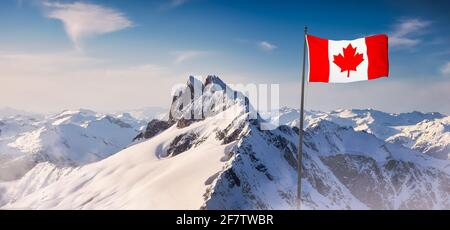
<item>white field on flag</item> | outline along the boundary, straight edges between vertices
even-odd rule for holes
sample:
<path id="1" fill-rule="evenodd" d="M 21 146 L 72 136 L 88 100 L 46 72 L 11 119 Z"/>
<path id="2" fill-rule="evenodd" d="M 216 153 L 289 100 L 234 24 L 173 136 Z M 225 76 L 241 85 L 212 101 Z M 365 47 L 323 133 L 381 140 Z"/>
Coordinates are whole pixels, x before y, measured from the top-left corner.
<path id="1" fill-rule="evenodd" d="M 308 34 L 306 36 L 308 55 L 308 76 L 309 82 L 342 83 L 371 80 L 382 77 L 387 77 L 389 73 L 388 42 L 388 37 L 383 34 L 370 36 L 353 40 L 330 40 L 314 36 Z"/>
<path id="2" fill-rule="evenodd" d="M 342 83 L 368 80 L 368 66 L 367 47 L 364 38 L 353 40 L 343 40 L 337 41 L 329 40 L 328 47 L 329 53 L 328 51 L 329 63 L 330 69 L 329 82 Z M 355 49 L 356 47 L 356 54 L 363 54 L 363 60 L 360 64 L 356 66 L 356 71 L 352 71 L 348 72 L 347 70 L 342 71 L 340 67 L 334 62 L 336 56 L 340 55 L 338 54 L 344 55 L 344 49 L 350 48 L 349 44 Z"/>

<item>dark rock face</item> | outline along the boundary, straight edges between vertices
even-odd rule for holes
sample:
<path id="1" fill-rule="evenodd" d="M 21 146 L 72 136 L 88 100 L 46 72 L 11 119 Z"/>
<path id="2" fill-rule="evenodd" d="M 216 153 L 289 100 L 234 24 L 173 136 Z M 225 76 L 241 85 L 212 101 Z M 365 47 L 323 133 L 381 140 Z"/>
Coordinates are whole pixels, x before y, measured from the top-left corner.
<path id="1" fill-rule="evenodd" d="M 295 126 L 295 127 L 292 128 L 294 132 L 298 135 L 299 135 L 300 131 L 300 129 L 299 128 Z"/>
<path id="2" fill-rule="evenodd" d="M 284 158 L 293 169 L 297 170 L 297 164 L 296 157 L 297 151 L 298 151 L 296 146 L 285 138 L 279 135 L 271 135 L 271 137 L 268 141 L 274 145 L 274 146 L 280 150 L 283 155 Z"/>
<path id="3" fill-rule="evenodd" d="M 341 154 L 333 156 L 321 158 L 322 160 L 334 174 L 352 193 L 357 198 L 373 209 L 385 209 L 394 208 L 389 206 L 388 197 L 393 195 L 392 187 L 387 183 L 381 170 L 373 159 L 362 156 L 352 155 L 346 155 Z"/>
<path id="4" fill-rule="evenodd" d="M 196 121 L 197 120 L 192 119 L 188 119 L 182 118 L 181 119 L 177 121 L 177 125 L 175 125 L 179 128 L 183 128 L 187 127 Z"/>
<path id="5" fill-rule="evenodd" d="M 117 125 L 122 128 L 131 128 L 133 127 L 129 124 L 120 120 L 120 119 L 115 118 L 110 116 L 106 116 L 105 119 L 106 119 L 112 123 Z"/>
<path id="6" fill-rule="evenodd" d="M 170 127 L 171 125 L 169 122 L 156 119 L 152 119 L 154 120 L 150 121 L 146 128 L 146 130 L 135 137 L 133 140 L 134 141 L 142 139 L 147 139 L 151 138 Z"/>
<path id="7" fill-rule="evenodd" d="M 185 133 L 187 134 L 182 134 L 176 137 L 175 138 L 171 143 L 168 149 L 167 148 L 166 156 L 175 156 L 188 150 L 194 145 L 197 143 L 198 134 L 194 133 Z"/>
<path id="8" fill-rule="evenodd" d="M 371 209 L 448 209 L 450 206 L 448 199 L 450 193 L 450 189 L 447 187 L 450 182 L 450 178 L 445 172 L 433 167 L 432 165 L 424 165 L 411 159 L 396 159 L 398 153 L 405 150 L 386 143 L 369 134 L 361 132 L 354 132 L 353 130 L 340 127 L 333 128 L 330 124 L 324 123 L 309 131 L 314 131 L 307 136 L 305 145 L 309 144 L 307 148 L 316 151 L 324 145 L 331 145 L 328 149 L 329 153 L 334 153 L 327 156 L 320 156 L 320 160 L 337 179 L 337 180 L 349 190 L 352 195 Z M 386 161 L 376 161 L 377 150 L 369 148 L 361 150 L 358 152 L 347 152 L 345 146 L 341 145 L 344 142 L 349 140 L 347 134 L 360 135 L 369 143 L 371 139 L 376 142 L 379 150 L 388 154 Z M 314 143 L 313 137 L 314 135 L 316 140 L 320 130 L 327 135 L 324 136 L 325 141 Z M 418 153 L 410 152 L 409 154 L 413 155 Z"/>
<path id="9" fill-rule="evenodd" d="M 216 138 L 220 141 L 221 139 L 223 144 L 228 144 L 241 138 L 246 134 L 244 130 L 246 126 L 246 120 L 239 120 L 235 119 L 228 127 L 223 130 L 219 130 L 216 134 Z"/>
<path id="10" fill-rule="evenodd" d="M 231 168 L 226 171 L 225 171 L 224 175 L 227 180 L 229 184 L 229 187 L 232 188 L 235 186 L 239 187 L 240 185 L 241 187 L 241 182 L 239 178 L 233 170 L 232 168 Z"/>
<path id="11" fill-rule="evenodd" d="M 209 75 L 206 79 L 204 85 L 206 86 L 210 84 L 214 84 L 218 86 L 223 90 L 225 90 L 227 86 L 220 78 L 214 75 Z"/>

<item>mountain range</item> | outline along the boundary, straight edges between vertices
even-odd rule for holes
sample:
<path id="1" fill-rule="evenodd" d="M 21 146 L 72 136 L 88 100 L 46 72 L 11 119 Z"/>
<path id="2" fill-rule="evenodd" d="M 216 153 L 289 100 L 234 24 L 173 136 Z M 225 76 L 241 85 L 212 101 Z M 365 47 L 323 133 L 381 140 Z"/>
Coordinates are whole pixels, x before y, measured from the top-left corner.
<path id="1" fill-rule="evenodd" d="M 145 122 L 137 119 L 126 113 L 113 116 L 98 113 L 88 110 L 68 110 L 57 114 L 45 116 L 41 115 L 16 115 L 0 119 L 0 181 L 6 181 L 18 179 L 37 164 L 41 162 L 49 162 L 59 166 L 77 166 L 98 161 L 107 157 L 123 149 L 129 145 L 134 136 L 138 134 L 143 126 L 145 126 Z"/>
<path id="2" fill-rule="evenodd" d="M 125 114 L 115 116 L 98 114 L 91 111 L 70 111 L 44 118 L 9 117 L 0 120 L 0 176 L 0 208 L 5 209 L 295 209 L 297 178 L 298 119 L 300 111 L 285 107 L 279 110 L 252 115 L 252 106 L 243 94 L 232 90 L 218 76 L 208 76 L 204 82 L 190 76 L 185 87 L 175 93 L 166 119 L 153 119 L 148 123 Z M 307 209 L 450 209 L 450 147 L 449 116 L 443 114 L 415 112 L 395 114 L 369 109 L 341 109 L 329 112 L 307 111 L 305 137 L 303 145 L 302 208 Z M 24 168 L 11 175 L 3 174 L 17 169 L 13 162 L 32 157 Z M 266 130 L 262 126 L 267 122 L 278 125 L 276 129 Z M 193 86 L 201 86 L 203 93 L 198 95 L 192 93 Z"/>

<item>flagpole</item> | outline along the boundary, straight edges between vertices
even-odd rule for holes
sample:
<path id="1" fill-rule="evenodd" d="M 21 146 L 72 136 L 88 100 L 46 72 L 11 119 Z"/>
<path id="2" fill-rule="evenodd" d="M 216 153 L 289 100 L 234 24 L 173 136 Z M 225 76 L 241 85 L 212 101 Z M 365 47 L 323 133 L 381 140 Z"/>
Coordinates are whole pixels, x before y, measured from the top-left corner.
<path id="1" fill-rule="evenodd" d="M 305 74 L 306 52 L 306 44 L 307 26 L 305 26 L 304 29 L 304 37 L 303 58 L 303 62 L 301 90 L 301 94 L 300 115 L 299 140 L 298 154 L 297 159 L 297 210 L 301 210 L 301 189 L 302 169 L 302 164 L 303 142 L 303 137 L 304 133 L 303 129 L 304 123 L 304 105 L 305 83 Z"/>

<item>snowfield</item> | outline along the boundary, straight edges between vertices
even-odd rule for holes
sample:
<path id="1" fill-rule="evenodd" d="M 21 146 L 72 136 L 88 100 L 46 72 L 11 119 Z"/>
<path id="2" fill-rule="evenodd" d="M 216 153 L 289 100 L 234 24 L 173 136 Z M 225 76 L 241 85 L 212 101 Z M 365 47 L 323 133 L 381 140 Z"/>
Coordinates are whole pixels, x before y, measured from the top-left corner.
<path id="1" fill-rule="evenodd" d="M 58 132 L 79 134 L 81 130 L 92 128 L 86 135 L 99 137 L 106 142 L 79 142 L 79 135 L 63 135 L 71 146 L 79 148 L 59 160 L 42 160 L 18 179 L 0 182 L 0 208 L 6 209 L 295 209 L 298 136 L 298 110 L 283 108 L 268 120 L 282 125 L 273 130 L 261 130 L 266 113 L 256 117 L 250 117 L 251 105 L 239 92 L 229 94 L 223 90 L 230 90 L 222 80 L 215 76 L 209 76 L 204 83 L 190 76 L 184 89 L 180 89 L 174 96 L 170 111 L 175 111 L 179 116 L 169 115 L 166 120 L 154 120 L 138 132 L 136 128 L 141 124 L 126 116 L 109 118 L 69 112 L 57 116 L 49 126 L 63 127 L 67 123 L 72 131 Z M 413 113 L 391 114 L 373 110 L 343 109 L 330 112 L 307 111 L 303 158 L 302 209 L 450 209 L 450 173 L 448 116 L 437 113 Z M 22 128 L 27 134 L 8 142 L 7 146 L 20 152 L 29 152 L 42 146 L 39 141 L 42 136 L 42 125 L 26 122 Z M 85 150 L 91 148 L 105 155 L 89 161 L 79 160 L 93 152 Z M 204 91 L 202 95 L 193 95 L 190 89 L 199 84 Z M 202 119 L 190 120 L 184 118 L 191 114 L 206 115 Z M 119 149 L 114 153 L 108 140 L 124 149 Z M 136 136 L 133 142 L 124 140 L 129 136 Z M 209 113 L 203 113 L 199 104 L 208 109 Z M 45 151 L 53 156 L 61 151 Z M 182 102 L 187 100 L 190 104 L 181 106 Z M 84 162 L 74 166 L 71 162 Z"/>
<path id="2" fill-rule="evenodd" d="M 102 161 L 82 167 L 60 178 L 57 182 L 44 187 L 27 196 L 22 197 L 19 201 L 4 207 L 17 209 L 47 209 L 51 208 L 60 209 L 144 209 L 148 208 L 159 209 L 199 209 L 204 202 L 204 194 L 211 176 L 221 171 L 225 164 L 227 149 L 231 148 L 233 144 L 221 145 L 211 134 L 214 128 L 224 128 L 229 124 L 222 119 L 211 118 L 183 129 L 173 127 L 149 141 L 134 145 Z M 198 133 L 205 139 L 205 143 L 182 154 L 171 157 L 165 157 L 164 154 L 174 137 L 184 133 Z M 32 176 L 35 172 L 30 172 L 26 176 Z M 44 167 L 52 167 L 50 164 Z"/>
<path id="3" fill-rule="evenodd" d="M 38 116 L 18 115 L 0 119 L 0 181 L 5 181 L 18 179 L 38 163 L 43 162 L 50 162 L 60 166 L 74 166 L 81 165 L 97 161 L 105 158 L 123 149 L 130 144 L 132 139 L 138 134 L 145 123 L 144 122 L 133 118 L 127 114 L 120 114 L 115 117 L 86 110 L 76 110 L 72 111 L 64 111 L 56 115 L 42 116 Z"/>

